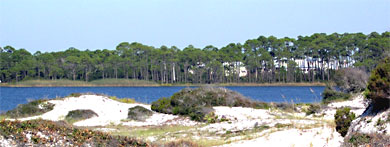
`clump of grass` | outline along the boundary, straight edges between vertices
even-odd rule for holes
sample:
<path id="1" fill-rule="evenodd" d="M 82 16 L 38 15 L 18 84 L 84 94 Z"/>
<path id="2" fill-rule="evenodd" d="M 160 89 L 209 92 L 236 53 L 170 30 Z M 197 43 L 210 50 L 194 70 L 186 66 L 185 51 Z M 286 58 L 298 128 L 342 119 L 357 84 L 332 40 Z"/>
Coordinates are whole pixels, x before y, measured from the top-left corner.
<path id="1" fill-rule="evenodd" d="M 186 140 L 177 140 L 179 141 L 174 141 L 164 144 L 164 147 L 199 147 L 201 146 L 196 143 L 192 141 Z"/>
<path id="2" fill-rule="evenodd" d="M 369 135 L 363 134 L 356 134 L 352 135 L 348 141 L 350 143 L 354 145 L 355 146 L 363 145 L 366 144 L 370 143 L 371 137 Z"/>
<path id="3" fill-rule="evenodd" d="M 126 103 L 135 103 L 136 101 L 134 99 L 130 98 L 118 98 L 115 96 L 111 96 L 108 98 L 119 102 Z"/>
<path id="4" fill-rule="evenodd" d="M 98 114 L 97 114 L 93 111 L 89 109 L 83 110 L 85 109 L 79 109 L 77 110 L 73 110 L 68 112 L 68 113 L 65 117 L 65 121 L 66 121 L 71 124 L 75 123 L 75 122 L 91 118 L 95 116 L 98 116 Z"/>
<path id="5" fill-rule="evenodd" d="M 80 93 L 72 93 L 67 97 L 79 97 L 83 94 Z"/>
<path id="6" fill-rule="evenodd" d="M 326 87 L 322 94 L 323 100 L 322 98 L 322 103 L 327 104 L 331 102 L 338 101 L 342 101 L 347 100 L 352 96 L 348 93 L 340 92 L 335 90 L 328 86 L 329 87 Z"/>
<path id="7" fill-rule="evenodd" d="M 128 113 L 128 119 L 140 121 L 143 121 L 154 114 L 153 113 L 152 111 L 141 106 L 134 106 L 136 107 L 129 108 Z"/>
<path id="8" fill-rule="evenodd" d="M 307 109 L 306 111 L 305 109 L 305 114 L 308 115 L 314 114 L 320 112 L 321 108 L 322 107 L 318 104 L 310 104 L 308 108 Z"/>
<path id="9" fill-rule="evenodd" d="M 347 136 L 344 140 L 344 146 L 388 146 L 390 141 L 390 136 L 377 133 L 372 133 L 368 134 L 356 132 L 352 132 L 351 134 Z"/>
<path id="10" fill-rule="evenodd" d="M 280 128 L 291 127 L 294 125 L 290 124 L 286 124 L 276 123 L 274 127 L 276 128 Z"/>
<path id="11" fill-rule="evenodd" d="M 217 123 L 226 121 L 230 121 L 225 117 L 223 115 L 220 119 L 217 115 L 216 116 L 214 112 L 213 112 L 206 114 L 206 115 L 204 119 L 208 122 L 206 123 Z"/>
<path id="12" fill-rule="evenodd" d="M 19 104 L 15 109 L 11 110 L 8 111 L 4 113 L 4 116 L 12 118 L 16 118 L 33 116 L 40 115 L 49 111 L 53 110 L 54 106 L 55 105 L 46 101 L 48 100 L 44 99 L 38 99 L 40 100 L 35 100 L 30 102 L 26 104 Z"/>
<path id="13" fill-rule="evenodd" d="M 293 112 L 297 111 L 295 106 L 294 104 L 285 102 L 286 103 L 273 103 L 272 102 L 271 107 L 274 108 L 284 111 L 292 113 Z"/>

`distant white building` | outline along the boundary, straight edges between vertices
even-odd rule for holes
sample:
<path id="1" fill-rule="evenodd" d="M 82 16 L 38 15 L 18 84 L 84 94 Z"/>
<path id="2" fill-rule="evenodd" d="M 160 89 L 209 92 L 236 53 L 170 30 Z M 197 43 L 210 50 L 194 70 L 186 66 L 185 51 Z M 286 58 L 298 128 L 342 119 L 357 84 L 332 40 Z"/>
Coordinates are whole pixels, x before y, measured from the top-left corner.
<path id="1" fill-rule="evenodd" d="M 239 77 L 243 77 L 247 76 L 248 72 L 245 66 L 242 62 L 224 62 L 222 65 L 227 68 L 231 70 L 227 71 L 225 71 L 225 76 L 229 76 L 231 74 L 237 74 L 238 72 Z"/>
<path id="2" fill-rule="evenodd" d="M 315 68 L 327 70 L 328 69 L 334 69 L 336 70 L 340 68 L 344 68 L 353 66 L 354 61 L 349 62 L 349 63 L 345 60 L 344 60 L 341 62 L 337 61 L 339 60 L 330 59 L 330 61 L 324 61 L 322 62 L 320 58 L 315 58 L 307 57 L 304 59 L 291 59 L 297 64 L 297 68 L 298 68 L 305 73 L 308 73 L 309 69 L 315 69 Z M 279 63 L 278 64 L 278 60 L 274 59 L 274 64 L 277 69 L 284 67 L 287 71 L 288 69 L 288 62 L 287 58 L 283 58 L 279 60 L 281 62 Z"/>

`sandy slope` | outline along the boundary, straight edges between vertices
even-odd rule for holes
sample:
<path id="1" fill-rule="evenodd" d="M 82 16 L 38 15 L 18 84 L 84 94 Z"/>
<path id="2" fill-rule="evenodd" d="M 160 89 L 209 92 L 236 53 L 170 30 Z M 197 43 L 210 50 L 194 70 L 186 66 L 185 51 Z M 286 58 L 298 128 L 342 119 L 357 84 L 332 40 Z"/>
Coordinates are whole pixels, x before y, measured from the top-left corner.
<path id="1" fill-rule="evenodd" d="M 205 125 L 200 128 L 201 131 L 215 132 L 215 134 L 224 134 L 228 130 L 233 132 L 238 131 L 250 130 L 257 126 L 268 126 L 272 128 L 275 124 L 286 124 L 295 126 L 293 127 L 284 127 L 280 129 L 271 129 L 261 133 L 263 134 L 250 140 L 237 139 L 240 141 L 231 140 L 234 142 L 223 146 L 315 146 L 341 146 L 343 139 L 328 122 L 333 120 L 333 116 L 337 108 L 346 106 L 353 107 L 353 111 L 359 115 L 364 111 L 366 104 L 363 97 L 360 95 L 349 101 L 333 103 L 329 104 L 321 113 L 325 114 L 323 118 L 315 118 L 311 116 L 307 116 L 303 113 L 287 113 L 274 110 L 270 110 L 236 107 L 214 107 L 216 116 L 223 117 L 229 120 L 228 122 L 223 122 Z M 79 109 L 90 109 L 99 115 L 98 116 L 85 120 L 77 122 L 73 125 L 80 126 L 102 126 L 111 125 L 142 126 L 181 125 L 192 126 L 200 123 L 192 121 L 187 118 L 173 115 L 158 113 L 154 112 L 152 116 L 144 121 L 122 121 L 127 118 L 128 108 L 140 106 L 150 109 L 150 105 L 142 104 L 128 104 L 109 99 L 105 96 L 89 95 L 83 95 L 79 97 L 70 97 L 58 100 L 50 100 L 49 103 L 55 104 L 53 110 L 39 116 L 20 119 L 21 120 L 26 120 L 40 118 L 50 120 L 63 120 L 69 111 Z M 205 137 L 200 134 L 200 137 Z M 290 117 L 285 117 L 287 115 Z"/>
<path id="2" fill-rule="evenodd" d="M 293 146 L 297 147 L 324 146 L 334 147 L 339 146 L 343 139 L 337 132 L 335 132 L 333 128 L 325 127 L 320 128 L 306 129 L 299 130 L 301 129 L 290 129 L 279 131 L 274 132 L 252 140 L 248 140 L 235 142 L 231 144 L 223 145 L 226 147 L 259 146 L 264 146 L 287 147 Z"/>
<path id="3" fill-rule="evenodd" d="M 173 124 L 192 125 L 197 123 L 184 118 L 179 118 L 173 115 L 158 113 L 154 113 L 152 117 L 143 122 L 135 121 L 124 121 L 127 117 L 129 107 L 141 106 L 146 108 L 150 110 L 150 105 L 136 103 L 132 104 L 123 103 L 110 99 L 105 96 L 91 95 L 83 95 L 79 97 L 70 97 L 59 100 L 50 100 L 49 103 L 55 104 L 54 108 L 53 110 L 38 116 L 31 117 L 20 119 L 21 120 L 27 120 L 40 118 L 54 121 L 63 120 L 69 111 L 80 109 L 89 109 L 93 111 L 99 116 L 88 119 L 74 123 L 74 125 L 79 126 L 97 126 L 114 125 L 123 124 L 121 125 L 138 126 L 161 125 L 166 123 L 169 124 Z"/>
<path id="4" fill-rule="evenodd" d="M 325 126 L 305 129 L 290 128 L 268 133 L 257 138 L 249 140 L 244 140 L 224 145 L 223 146 L 278 146 L 327 146 L 332 147 L 341 146 L 343 142 L 344 138 L 337 132 L 333 126 Z M 320 113 L 324 115 L 323 120 L 333 121 L 335 112 L 337 108 L 346 107 L 351 107 L 353 112 L 358 116 L 362 114 L 366 108 L 368 104 L 364 99 L 363 95 L 360 94 L 347 101 L 331 103 Z M 310 120 L 304 120 L 302 121 L 308 123 Z M 273 122 L 277 122 L 277 120 L 273 120 Z M 269 125 L 273 123 L 272 122 L 267 124 Z"/>

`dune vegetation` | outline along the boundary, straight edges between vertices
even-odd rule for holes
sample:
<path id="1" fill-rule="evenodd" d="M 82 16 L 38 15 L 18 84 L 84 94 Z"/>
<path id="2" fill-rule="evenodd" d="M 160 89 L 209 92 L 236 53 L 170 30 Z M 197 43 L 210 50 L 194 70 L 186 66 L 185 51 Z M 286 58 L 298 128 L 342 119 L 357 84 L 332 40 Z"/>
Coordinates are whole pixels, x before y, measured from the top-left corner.
<path id="1" fill-rule="evenodd" d="M 49 100 L 45 99 L 40 99 L 38 100 L 34 100 L 26 104 L 19 104 L 15 109 L 8 111 L 1 115 L 4 117 L 15 118 L 17 118 L 26 117 L 43 114 L 44 113 L 53 110 L 54 104 L 48 103 L 47 101 Z"/>

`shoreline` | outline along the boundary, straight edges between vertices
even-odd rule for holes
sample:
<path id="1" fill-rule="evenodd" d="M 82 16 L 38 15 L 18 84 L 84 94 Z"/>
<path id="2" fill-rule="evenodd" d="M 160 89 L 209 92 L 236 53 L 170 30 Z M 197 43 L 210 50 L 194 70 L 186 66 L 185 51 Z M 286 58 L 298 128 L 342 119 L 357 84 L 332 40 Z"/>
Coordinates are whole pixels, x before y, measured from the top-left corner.
<path id="1" fill-rule="evenodd" d="M 59 85 L 55 84 L 17 84 L 11 83 L 13 84 L 4 83 L 0 83 L 0 87 L 187 87 L 185 86 L 192 87 L 212 86 L 229 87 L 237 86 L 248 87 L 268 87 L 273 86 L 273 87 L 294 86 L 326 86 L 326 83 L 316 82 L 314 83 L 232 83 L 212 84 L 140 84 L 140 85 L 122 84 L 72 84 Z"/>

